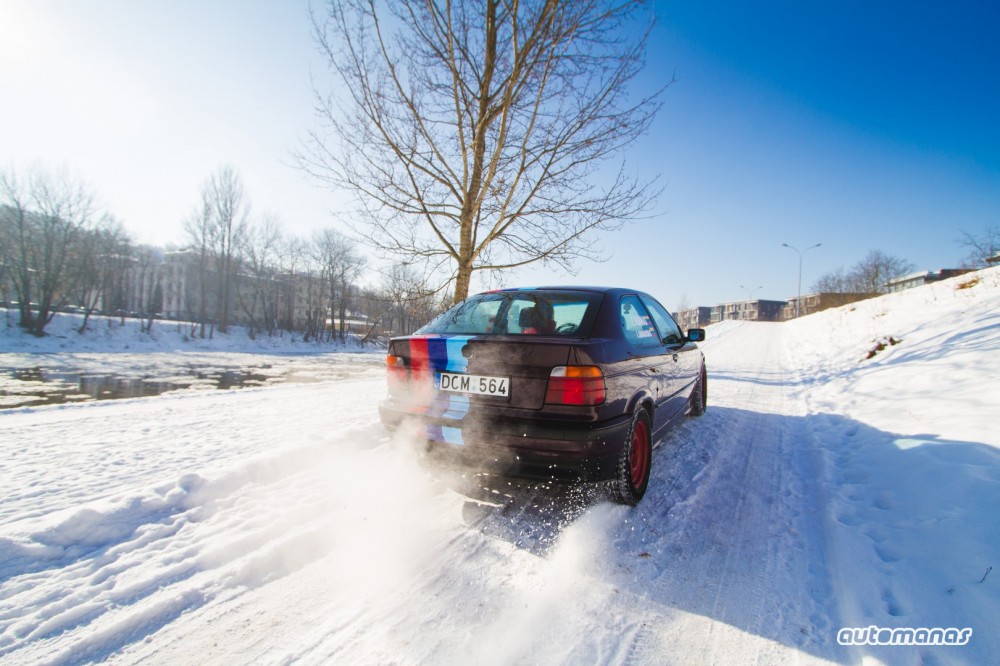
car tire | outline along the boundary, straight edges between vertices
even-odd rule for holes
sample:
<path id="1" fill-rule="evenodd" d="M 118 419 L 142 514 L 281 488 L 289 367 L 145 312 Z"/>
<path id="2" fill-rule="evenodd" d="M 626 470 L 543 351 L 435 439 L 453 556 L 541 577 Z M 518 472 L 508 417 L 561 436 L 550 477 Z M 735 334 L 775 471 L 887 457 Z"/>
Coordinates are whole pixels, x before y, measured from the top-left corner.
<path id="1" fill-rule="evenodd" d="M 650 476 L 652 453 L 651 426 L 648 412 L 642 408 L 638 408 L 633 416 L 617 466 L 615 479 L 610 484 L 612 499 L 617 503 L 633 506 L 637 504 L 645 494 Z"/>
<path id="2" fill-rule="evenodd" d="M 690 396 L 688 414 L 695 417 L 703 415 L 707 409 L 707 372 L 704 366 L 703 366 L 698 380 Z"/>

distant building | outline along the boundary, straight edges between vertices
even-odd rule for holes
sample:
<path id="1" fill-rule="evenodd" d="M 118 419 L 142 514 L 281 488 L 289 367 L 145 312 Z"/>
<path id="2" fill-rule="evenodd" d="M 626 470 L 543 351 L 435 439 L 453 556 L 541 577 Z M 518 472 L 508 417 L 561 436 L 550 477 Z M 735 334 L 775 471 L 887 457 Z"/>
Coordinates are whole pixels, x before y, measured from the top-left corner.
<path id="1" fill-rule="evenodd" d="M 754 321 L 782 321 L 783 311 L 786 301 L 758 300 L 748 300 L 720 304 L 711 308 L 711 323 L 729 320 Z"/>
<path id="2" fill-rule="evenodd" d="M 1000 252 L 997 252 L 985 260 L 987 264 L 992 265 L 990 266 L 1000 263 Z"/>
<path id="3" fill-rule="evenodd" d="M 950 278 L 970 272 L 973 269 L 941 269 L 937 271 L 927 271 L 910 274 L 890 281 L 885 284 L 890 293 L 902 291 Z"/>
<path id="4" fill-rule="evenodd" d="M 802 295 L 801 306 L 798 310 L 800 317 L 873 297 L 878 294 L 822 292 Z M 793 296 L 785 305 L 783 311 L 783 319 L 788 320 L 795 319 L 797 310 L 796 305 L 798 298 Z"/>
<path id="5" fill-rule="evenodd" d="M 711 314 L 712 308 L 703 306 L 688 309 L 672 314 L 680 327 L 685 330 L 692 328 L 703 328 L 711 323 Z"/>

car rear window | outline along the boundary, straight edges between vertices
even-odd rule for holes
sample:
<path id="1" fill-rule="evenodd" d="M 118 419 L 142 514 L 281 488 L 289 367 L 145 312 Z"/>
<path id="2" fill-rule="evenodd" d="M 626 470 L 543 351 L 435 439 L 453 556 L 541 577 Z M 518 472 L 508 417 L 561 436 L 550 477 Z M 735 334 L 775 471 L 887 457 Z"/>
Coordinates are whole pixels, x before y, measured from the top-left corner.
<path id="1" fill-rule="evenodd" d="M 420 334 L 512 335 L 549 335 L 583 337 L 589 335 L 602 297 L 601 293 L 566 291 L 525 290 L 491 292 L 475 295 L 454 306 L 415 333 Z"/>

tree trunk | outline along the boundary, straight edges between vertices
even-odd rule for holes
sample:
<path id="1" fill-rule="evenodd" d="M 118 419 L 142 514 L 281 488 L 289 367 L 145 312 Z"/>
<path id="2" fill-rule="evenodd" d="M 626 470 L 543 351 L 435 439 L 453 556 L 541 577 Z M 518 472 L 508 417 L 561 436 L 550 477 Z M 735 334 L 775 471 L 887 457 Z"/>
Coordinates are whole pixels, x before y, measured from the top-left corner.
<path id="1" fill-rule="evenodd" d="M 458 303 L 468 298 L 471 281 L 471 277 L 473 269 L 471 259 L 463 262 L 459 263 L 455 286 L 455 292 L 453 298 L 453 303 Z"/>

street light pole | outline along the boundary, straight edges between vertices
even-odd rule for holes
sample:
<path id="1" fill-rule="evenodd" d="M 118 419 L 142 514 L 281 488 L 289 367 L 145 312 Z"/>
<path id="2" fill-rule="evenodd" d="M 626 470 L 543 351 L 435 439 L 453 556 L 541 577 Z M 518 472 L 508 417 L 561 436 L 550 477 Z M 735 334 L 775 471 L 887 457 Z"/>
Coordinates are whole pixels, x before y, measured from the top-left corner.
<path id="1" fill-rule="evenodd" d="M 801 250 L 786 243 L 782 243 L 783 246 L 793 250 L 798 253 L 799 257 L 798 282 L 798 291 L 796 303 L 796 318 L 800 317 L 801 301 L 801 286 L 802 272 L 803 256 L 807 251 L 821 246 L 821 242 Z"/>
<path id="2" fill-rule="evenodd" d="M 740 285 L 740 287 L 748 292 L 748 300 L 751 301 L 753 300 L 753 292 L 762 288 L 762 286 L 759 286 L 752 289 L 748 288 L 743 285 Z"/>

